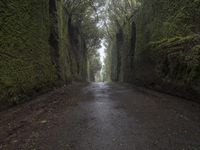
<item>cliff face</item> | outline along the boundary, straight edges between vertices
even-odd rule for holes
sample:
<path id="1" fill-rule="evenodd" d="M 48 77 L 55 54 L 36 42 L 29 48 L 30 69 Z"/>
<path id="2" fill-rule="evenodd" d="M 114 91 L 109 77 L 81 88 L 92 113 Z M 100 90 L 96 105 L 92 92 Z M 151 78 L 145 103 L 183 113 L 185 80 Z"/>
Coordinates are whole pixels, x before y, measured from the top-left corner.
<path id="1" fill-rule="evenodd" d="M 50 88 L 58 84 L 70 83 L 73 80 L 86 80 L 86 60 L 86 49 L 84 41 L 80 36 L 78 27 L 73 26 L 70 22 L 63 8 L 62 1 L 50 0 L 49 1 L 43 0 L 33 0 L 29 1 L 25 0 L 1 0 L 0 3 L 0 67 L 0 101 L 8 101 L 11 103 L 18 103 L 37 92 L 41 92 L 45 89 Z"/>
<path id="2" fill-rule="evenodd" d="M 111 60 L 111 79 L 112 81 L 129 82 L 133 80 L 132 78 L 133 76 L 133 66 L 135 46 L 136 32 L 135 26 L 135 22 L 130 22 L 132 23 L 127 23 L 123 28 L 119 26 L 117 29 L 117 31 L 113 40 L 110 46 L 111 54 L 110 58 Z"/>
<path id="3" fill-rule="evenodd" d="M 200 16 L 200 0 L 177 0 L 173 1 L 169 0 L 142 0 L 141 5 L 134 15 L 134 20 L 136 24 L 136 31 L 135 28 L 135 24 L 127 25 L 122 28 L 118 28 L 115 39 L 113 39 L 110 45 L 111 53 L 110 60 L 111 58 L 111 79 L 114 81 L 130 82 L 129 83 L 135 82 L 159 89 L 160 90 L 174 94 L 192 99 L 199 99 L 200 91 L 200 82 L 199 78 L 200 72 L 199 68 L 200 62 L 200 51 L 199 47 L 200 43 L 199 39 L 200 33 L 200 20 L 198 16 Z"/>
<path id="4" fill-rule="evenodd" d="M 87 53 L 86 44 L 84 39 L 81 35 L 80 32 L 79 25 L 73 24 L 70 17 L 65 12 L 64 8 L 62 4 L 62 1 L 57 1 L 57 10 L 58 28 L 59 28 L 58 32 L 59 42 L 59 65 L 60 69 L 57 71 L 60 72 L 61 79 L 65 82 L 69 82 L 73 80 L 86 81 L 87 77 Z"/>
<path id="5" fill-rule="evenodd" d="M 193 0 L 193 1 L 186 0 L 182 0 L 170 1 L 171 0 L 163 1 L 162 0 L 158 1 L 144 2 L 138 13 L 136 17 L 137 27 L 137 36 L 135 62 L 135 70 L 134 79 L 148 86 L 151 86 L 157 89 L 170 93 L 184 97 L 197 100 L 199 96 L 200 92 L 199 67 L 200 63 L 199 59 L 200 55 L 199 43 L 200 44 L 199 38 L 200 30 L 200 21 L 198 17 L 196 17 L 200 15 L 199 7 L 200 9 L 200 1 Z"/>
<path id="6" fill-rule="evenodd" d="M 150 43 L 148 47 L 148 55 L 142 60 L 140 62 L 137 66 L 136 79 L 148 86 L 152 86 L 158 89 L 169 93 L 174 94 L 191 99 L 198 100 L 200 92 L 200 56 L 200 36 L 198 34 L 184 37 L 179 37 Z M 142 69 L 138 68 L 142 65 Z"/>

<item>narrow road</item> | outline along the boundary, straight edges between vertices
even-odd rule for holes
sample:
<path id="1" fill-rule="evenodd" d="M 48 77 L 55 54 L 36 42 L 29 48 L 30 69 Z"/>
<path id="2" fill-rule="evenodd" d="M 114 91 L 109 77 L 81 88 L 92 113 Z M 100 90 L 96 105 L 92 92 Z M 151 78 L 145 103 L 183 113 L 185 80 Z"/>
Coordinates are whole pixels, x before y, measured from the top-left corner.
<path id="1" fill-rule="evenodd" d="M 171 96 L 148 90 L 136 88 L 132 88 L 126 85 L 99 83 L 83 86 L 71 97 L 72 101 L 77 101 L 66 104 L 62 102 L 66 98 L 62 98 L 51 105 L 47 106 L 46 111 L 42 113 L 39 118 L 32 116 L 33 120 L 29 121 L 28 129 L 25 124 L 19 131 L 12 131 L 17 133 L 13 135 L 6 141 L 2 142 L 2 148 L 9 148 L 9 144 L 17 146 L 21 149 L 56 150 L 200 150 L 200 105 L 192 102 Z M 54 95 L 59 91 L 56 92 L 43 98 L 45 99 L 54 97 L 54 101 L 59 98 L 66 95 L 62 93 L 56 99 Z M 26 138 L 20 141 L 20 137 L 19 134 Z M 35 122 L 39 122 L 38 124 L 32 125 Z M 23 117 L 23 119 L 31 117 Z"/>

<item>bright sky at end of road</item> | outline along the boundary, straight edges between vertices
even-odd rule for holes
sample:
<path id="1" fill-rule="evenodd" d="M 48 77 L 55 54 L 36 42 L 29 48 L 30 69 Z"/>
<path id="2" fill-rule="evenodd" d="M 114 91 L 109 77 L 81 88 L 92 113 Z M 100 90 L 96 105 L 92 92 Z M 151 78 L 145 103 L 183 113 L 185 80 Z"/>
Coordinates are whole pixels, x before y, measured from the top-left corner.
<path id="1" fill-rule="evenodd" d="M 102 40 L 101 43 L 101 47 L 102 48 L 98 49 L 98 53 L 99 52 L 102 65 L 104 65 L 104 61 L 105 53 L 105 49 L 104 42 L 106 41 Z"/>

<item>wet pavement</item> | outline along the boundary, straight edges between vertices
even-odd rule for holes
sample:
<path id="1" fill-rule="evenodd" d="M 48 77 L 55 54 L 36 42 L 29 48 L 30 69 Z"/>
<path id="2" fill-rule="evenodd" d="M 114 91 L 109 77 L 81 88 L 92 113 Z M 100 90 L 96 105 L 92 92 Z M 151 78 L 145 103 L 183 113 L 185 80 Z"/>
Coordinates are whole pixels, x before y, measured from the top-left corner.
<path id="1" fill-rule="evenodd" d="M 200 150 L 200 122 L 199 118 L 200 113 L 199 105 L 188 101 L 150 91 L 144 91 L 133 89 L 127 86 L 122 86 L 114 84 L 97 83 L 99 84 L 93 84 L 83 89 L 83 93 L 91 95 L 84 98 L 84 100 L 80 101 L 77 106 L 68 108 L 63 117 L 64 124 L 59 128 L 61 129 L 56 128 L 49 133 L 48 140 L 52 140 L 50 145 L 46 147 L 44 143 L 45 149 L 57 149 L 80 150 Z"/>
<path id="2" fill-rule="evenodd" d="M 140 88 L 133 88 L 127 85 L 99 83 L 94 83 L 82 88 L 77 94 L 79 95 L 79 99 L 77 103 L 66 107 L 63 105 L 62 109 L 57 108 L 55 115 L 46 125 L 46 129 L 38 131 L 34 142 L 26 144 L 25 149 L 31 148 L 45 150 L 200 150 L 200 105 L 196 103 L 179 98 Z"/>

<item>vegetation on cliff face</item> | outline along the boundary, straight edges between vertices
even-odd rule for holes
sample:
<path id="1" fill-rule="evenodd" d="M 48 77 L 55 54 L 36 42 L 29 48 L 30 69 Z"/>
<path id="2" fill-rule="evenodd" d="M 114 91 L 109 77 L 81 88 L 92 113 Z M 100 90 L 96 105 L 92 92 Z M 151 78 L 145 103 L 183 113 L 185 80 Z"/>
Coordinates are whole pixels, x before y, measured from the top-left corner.
<path id="1" fill-rule="evenodd" d="M 107 3 L 107 9 L 106 7 L 107 15 L 107 21 L 105 21 L 105 27 L 107 43 L 107 60 L 105 60 L 109 67 L 106 67 L 106 72 L 110 73 L 111 77 L 110 77 L 112 81 L 117 81 L 126 82 L 131 81 L 132 75 L 133 66 L 134 54 L 135 45 L 136 33 L 136 28 L 133 14 L 137 10 L 140 3 L 137 2 L 133 0 L 126 0 L 116 1 L 112 0 Z M 108 60 L 110 60 L 110 63 L 108 63 Z"/>
<path id="2" fill-rule="evenodd" d="M 95 12 L 97 5 L 94 5 L 96 1 L 80 1 L 48 0 L 50 1 L 42 0 L 39 1 L 35 0 L 30 1 L 22 0 L 1 0 L 0 3 L 0 78 L 0 101 L 3 101 L 11 103 L 19 103 L 31 96 L 36 92 L 40 92 L 45 89 L 53 87 L 58 84 L 64 84 L 76 80 L 87 81 L 87 60 L 88 62 L 87 52 L 89 48 L 100 45 L 98 41 L 99 37 L 98 31 L 96 25 L 97 20 L 95 15 L 91 17 Z"/>
<path id="3" fill-rule="evenodd" d="M 200 73 L 200 54 L 199 47 L 200 39 L 200 35 L 192 35 L 194 36 L 189 36 L 182 38 L 179 37 L 158 42 L 153 42 L 149 44 L 149 49 L 152 50 L 155 60 L 154 58 L 155 65 L 155 69 L 157 76 L 167 82 L 169 81 L 176 84 L 185 85 L 196 86 L 200 86 Z"/>
<path id="4" fill-rule="evenodd" d="M 64 14 L 67 18 L 60 20 L 67 20 L 67 23 L 63 25 L 68 27 L 68 32 L 67 34 L 68 38 L 63 40 L 64 44 L 68 39 L 68 49 L 70 50 L 69 56 L 69 60 L 75 58 L 75 60 L 70 60 L 72 61 L 70 65 L 72 72 L 71 72 L 74 77 L 79 80 L 83 81 L 87 79 L 88 79 L 88 70 L 91 70 L 92 66 L 87 64 L 90 64 L 91 60 L 96 56 L 95 50 L 99 47 L 100 43 L 100 34 L 96 25 L 98 21 L 97 15 L 96 12 L 100 4 L 96 2 L 93 0 L 77 0 L 73 1 L 65 1 L 64 4 L 65 9 L 64 9 L 66 13 Z M 66 61 L 67 59 L 65 58 L 62 60 Z M 66 69 L 68 68 L 67 66 Z"/>
<path id="5" fill-rule="evenodd" d="M 200 36 L 200 0 L 150 0 L 80 0 L 34 0 L 30 1 L 20 0 L 0 0 L 0 7 L 0 101 L 14 103 L 18 103 L 37 93 L 52 87 L 69 83 L 73 81 L 95 81 L 95 75 L 100 76 L 100 69 L 104 80 L 113 81 L 127 82 L 131 83 L 137 80 L 147 85 L 155 85 L 160 86 L 162 90 L 166 87 L 169 89 L 179 88 L 180 92 L 185 91 L 191 91 L 196 94 L 200 94 L 200 71 L 199 67 L 200 61 Z M 105 60 L 105 65 L 101 65 L 99 53 L 96 50 L 100 47 L 101 41 L 105 41 L 104 44 L 107 50 Z"/>
<path id="6" fill-rule="evenodd" d="M 49 17 L 48 4 L 45 0 L 37 1 L 30 1 L 18 0 L 12 1 L 2 0 L 0 3 L 0 55 L 0 99 L 7 100 L 11 102 L 17 102 L 25 98 L 27 94 L 31 93 L 33 90 L 36 91 L 40 90 L 44 87 L 49 86 L 53 86 L 56 80 L 55 67 L 52 63 L 49 53 L 49 45 L 48 40 L 49 36 Z"/>
<path id="7" fill-rule="evenodd" d="M 153 85 L 155 84 L 160 86 L 160 88 L 171 93 L 176 94 L 190 98 L 196 95 L 200 95 L 199 76 L 200 71 L 198 68 L 200 63 L 199 61 L 200 53 L 198 46 L 200 43 L 199 39 L 200 31 L 200 20 L 198 16 L 200 16 L 200 0 L 194 0 L 191 1 L 187 0 L 179 0 L 173 1 L 169 0 L 149 1 L 143 0 L 141 2 L 141 6 L 139 10 L 135 15 L 137 28 L 137 39 L 136 44 L 134 64 L 135 68 L 134 69 L 135 73 L 133 78 L 141 81 L 147 85 L 149 84 Z"/>
<path id="8" fill-rule="evenodd" d="M 136 55 L 137 53 L 136 59 L 140 59 L 140 53 L 141 55 L 144 51 L 148 51 L 148 43 L 152 42 L 153 41 L 159 41 L 172 38 L 172 39 L 178 36 L 183 37 L 194 34 L 199 34 L 200 32 L 200 21 L 198 16 L 200 15 L 200 11 L 199 9 L 200 5 L 200 1 L 196 0 L 188 1 L 190 0 L 178 0 L 174 1 L 168 0 L 165 1 L 161 0 L 158 1 L 154 0 L 150 1 L 142 0 L 140 9 L 139 10 L 135 15 L 137 27 L 137 40 Z"/>
<path id="9" fill-rule="evenodd" d="M 176 1 L 168 0 L 128 0 L 114 1 L 110 0 L 107 7 L 109 21 L 106 22 L 105 29 L 107 33 L 107 58 L 106 56 L 107 67 L 106 71 L 110 76 L 112 81 L 134 82 L 137 81 L 146 85 L 155 85 L 160 86 L 160 89 L 171 89 L 170 93 L 186 96 L 180 93 L 184 93 L 200 94 L 199 75 L 199 58 L 200 54 L 199 51 L 200 19 L 199 20 L 200 13 L 200 0 L 174 0 Z"/>

